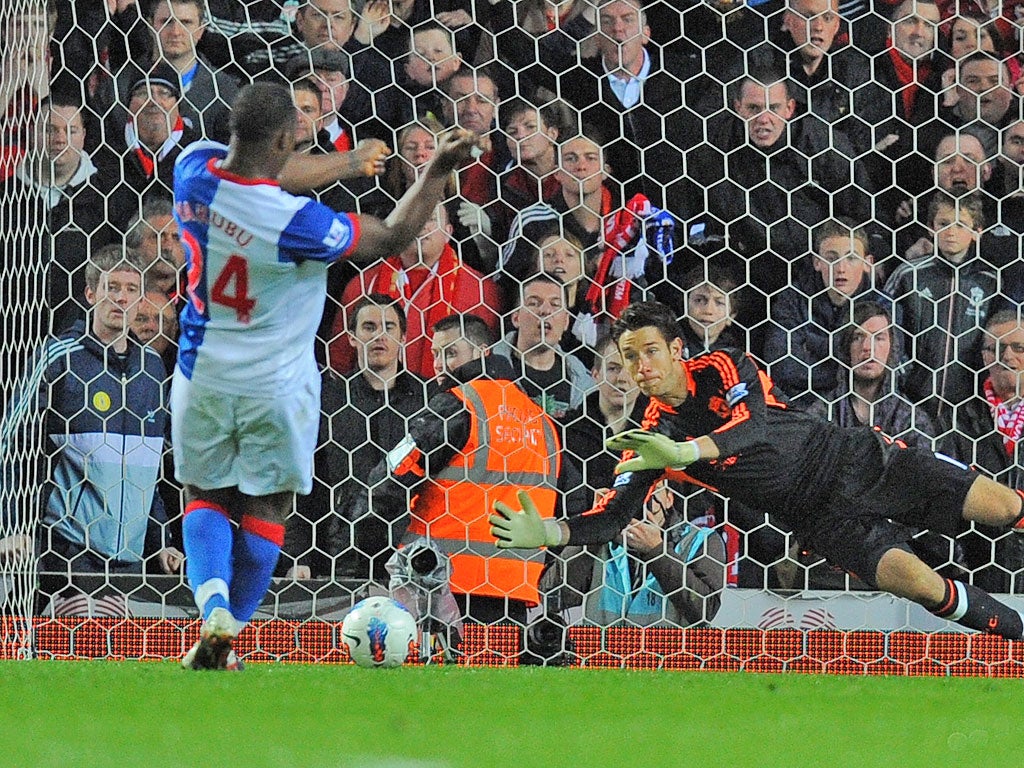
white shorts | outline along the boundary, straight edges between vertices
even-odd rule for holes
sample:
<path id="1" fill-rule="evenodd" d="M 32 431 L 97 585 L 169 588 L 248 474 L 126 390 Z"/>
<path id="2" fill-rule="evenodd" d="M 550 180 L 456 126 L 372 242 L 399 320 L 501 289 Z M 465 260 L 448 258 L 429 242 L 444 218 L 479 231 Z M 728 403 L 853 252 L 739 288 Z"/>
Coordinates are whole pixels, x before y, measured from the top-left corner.
<path id="1" fill-rule="evenodd" d="M 280 492 L 309 493 L 312 488 L 313 458 L 318 434 L 320 411 L 319 378 L 282 398 L 261 398 L 222 393 L 188 380 L 177 367 L 173 376 L 170 402 L 175 475 L 179 482 L 207 490 L 236 487 L 244 494 L 258 497 Z"/>

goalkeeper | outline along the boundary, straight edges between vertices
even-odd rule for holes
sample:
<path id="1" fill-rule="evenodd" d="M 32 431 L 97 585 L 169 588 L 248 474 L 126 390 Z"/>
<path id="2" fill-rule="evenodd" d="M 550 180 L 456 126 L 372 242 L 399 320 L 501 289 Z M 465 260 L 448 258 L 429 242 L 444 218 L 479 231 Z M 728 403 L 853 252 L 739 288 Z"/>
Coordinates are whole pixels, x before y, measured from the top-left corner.
<path id="1" fill-rule="evenodd" d="M 563 521 L 540 520 L 527 493 L 519 493 L 520 511 L 498 503 L 490 519 L 499 547 L 531 547 L 606 543 L 618 535 L 660 477 L 699 483 L 750 507 L 769 513 L 818 553 L 877 588 L 917 602 L 936 615 L 970 628 L 1016 640 L 1024 639 L 1022 615 L 974 585 L 940 576 L 912 552 L 911 535 L 922 528 L 956 537 L 965 521 L 1023 529 L 1022 495 L 945 456 L 892 441 L 869 427 L 843 428 L 790 407 L 765 373 L 739 350 L 720 350 L 683 361 L 682 334 L 672 311 L 655 301 L 630 305 L 611 328 L 625 366 L 643 394 L 651 398 L 641 429 L 624 432 L 607 440 L 608 448 L 625 451 L 612 490 L 587 515 Z"/>

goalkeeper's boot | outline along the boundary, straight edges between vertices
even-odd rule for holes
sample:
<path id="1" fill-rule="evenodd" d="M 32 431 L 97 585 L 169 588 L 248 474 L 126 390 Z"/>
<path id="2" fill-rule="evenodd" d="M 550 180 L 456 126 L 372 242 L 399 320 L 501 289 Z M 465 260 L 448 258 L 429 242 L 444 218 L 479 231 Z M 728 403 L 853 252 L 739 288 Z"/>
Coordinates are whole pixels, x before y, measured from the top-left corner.
<path id="1" fill-rule="evenodd" d="M 182 661 L 182 666 L 187 669 L 239 669 L 240 661 L 231 646 L 237 633 L 237 622 L 227 609 L 219 607 L 214 609 L 202 626 L 200 640 L 191 648 Z"/>

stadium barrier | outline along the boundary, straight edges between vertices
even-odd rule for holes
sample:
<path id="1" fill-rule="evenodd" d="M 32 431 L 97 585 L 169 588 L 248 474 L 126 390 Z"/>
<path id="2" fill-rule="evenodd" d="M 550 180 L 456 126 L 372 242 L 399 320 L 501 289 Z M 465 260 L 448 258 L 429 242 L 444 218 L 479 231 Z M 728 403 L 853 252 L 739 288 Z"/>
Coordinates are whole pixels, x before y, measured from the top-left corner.
<path id="1" fill-rule="evenodd" d="M 573 627 L 568 631 L 577 655 L 571 665 L 586 668 L 617 668 L 633 670 L 695 670 L 770 673 L 793 672 L 822 674 L 1024 678 L 1024 646 L 990 636 L 951 632 L 884 632 L 876 631 L 626 628 Z M 130 619 L 34 618 L 30 620 L 37 658 L 52 660 L 86 660 L 91 659 L 161 661 L 180 658 L 195 639 L 199 620 L 177 619 Z M 350 664 L 347 651 L 340 641 L 341 622 L 314 620 L 259 620 L 237 641 L 247 662 Z M 520 629 L 507 625 L 467 625 L 460 666 L 517 667 Z M 3 617 L 0 622 L 5 637 L 11 631 L 11 623 L 27 621 L 16 617 Z M 0 659 L 13 658 L 11 646 L 0 646 Z"/>

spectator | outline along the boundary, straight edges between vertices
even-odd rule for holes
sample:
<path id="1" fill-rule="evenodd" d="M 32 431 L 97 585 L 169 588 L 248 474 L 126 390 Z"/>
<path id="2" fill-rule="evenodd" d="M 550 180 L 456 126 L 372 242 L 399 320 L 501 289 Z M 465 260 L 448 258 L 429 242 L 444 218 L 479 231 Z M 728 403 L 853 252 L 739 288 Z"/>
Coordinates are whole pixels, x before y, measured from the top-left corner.
<path id="1" fill-rule="evenodd" d="M 1020 0 L 960 0 L 955 3 L 951 0 L 938 0 L 937 4 L 943 19 L 947 20 L 957 14 L 989 20 L 992 27 L 1002 36 L 1013 36 L 1020 21 L 1022 9 Z"/>
<path id="2" fill-rule="evenodd" d="M 567 71 L 578 64 L 580 58 L 590 58 L 595 54 L 596 4 L 582 0 L 529 0 L 523 3 L 512 0 L 494 0 L 489 17 L 489 26 L 494 38 L 497 57 L 509 69 L 508 80 L 509 92 L 514 92 L 528 98 L 546 93 L 553 95 L 557 89 L 556 74 Z"/>
<path id="3" fill-rule="evenodd" d="M 486 68 L 462 66 L 448 81 L 443 111 L 445 123 L 450 126 L 455 125 L 471 131 L 479 137 L 484 151 L 477 160 L 459 171 L 459 188 L 461 196 L 470 203 L 483 208 L 497 198 L 497 178 L 509 160 L 508 149 L 504 142 L 500 140 L 496 129 L 495 118 L 500 99 L 495 78 Z"/>
<path id="4" fill-rule="evenodd" d="M 739 323 L 752 331 L 751 352 L 760 355 L 764 329 L 758 327 L 769 315 L 766 298 L 787 286 L 790 267 L 809 251 L 811 228 L 839 209 L 859 222 L 868 220 L 872 184 L 859 161 L 850 161 L 852 151 L 847 140 L 810 113 L 794 120 L 796 107 L 790 83 L 772 71 L 755 71 L 742 79 L 736 88 L 732 116 L 724 116 L 708 128 L 709 143 L 692 150 L 690 161 L 691 174 L 706 190 L 709 214 L 722 223 L 730 247 L 746 261 L 748 280 L 757 290 L 745 304 Z"/>
<path id="5" fill-rule="evenodd" d="M 994 186 L 996 193 L 1004 202 L 1001 213 L 1005 210 L 1005 203 L 1008 198 L 1021 197 L 1024 193 L 1024 137 L 1024 120 L 1018 120 L 1005 128 L 1002 132 L 1000 150 L 997 157 L 996 177 L 998 181 Z M 1000 223 L 1006 225 L 1005 216 L 999 216 Z M 1021 217 L 1015 215 L 1014 221 L 1019 222 Z"/>
<path id="6" fill-rule="evenodd" d="M 569 328 L 563 335 L 560 345 L 564 352 L 573 354 L 588 366 L 592 365 L 594 359 L 591 344 L 595 339 L 589 339 L 591 331 L 587 295 L 592 282 L 589 277 L 582 246 L 578 239 L 570 233 L 559 234 L 557 228 L 552 228 L 549 233 L 541 237 L 537 247 L 538 255 L 538 272 L 549 275 L 565 285 L 566 305 L 569 315 Z"/>
<path id="7" fill-rule="evenodd" d="M 296 152 L 321 155 L 335 150 L 326 133 L 322 132 L 323 108 L 320 89 L 311 77 L 307 77 L 291 83 L 292 98 L 295 105 L 297 117 L 295 140 Z"/>
<path id="8" fill-rule="evenodd" d="M 987 52 L 979 51 L 958 60 L 956 64 L 956 87 L 946 91 L 947 102 L 941 112 L 942 119 L 952 127 L 957 128 L 974 125 L 985 139 L 986 156 L 994 155 L 998 147 L 998 131 L 1021 117 L 1018 98 L 1013 90 L 1013 79 L 1007 61 Z"/>
<path id="9" fill-rule="evenodd" d="M 321 96 L 322 123 L 321 129 L 327 132 L 327 137 L 331 145 L 337 152 L 346 152 L 352 150 L 356 143 L 353 129 L 339 114 L 349 89 L 349 64 L 348 59 L 343 52 L 321 48 L 308 53 L 302 53 L 289 60 L 285 67 L 285 78 L 292 83 L 308 78 L 317 86 Z"/>
<path id="10" fill-rule="evenodd" d="M 177 75 L 182 97 L 178 107 L 183 119 L 200 137 L 226 142 L 229 135 L 228 119 L 231 105 L 238 91 L 238 82 L 222 70 L 215 69 L 197 49 L 208 27 L 204 0 L 156 0 L 142 5 L 144 26 L 151 37 L 149 57 L 124 68 L 115 82 L 120 109 L 116 112 L 114 128 L 119 133 L 130 116 L 127 110 L 136 83 L 140 76 L 160 62 L 168 63 Z"/>
<path id="11" fill-rule="evenodd" d="M 639 390 L 625 372 L 617 347 L 609 335 L 600 337 L 595 347 L 594 363 L 591 374 L 596 384 L 580 405 L 568 411 L 563 418 L 564 458 L 576 465 L 582 478 L 582 492 L 592 494 L 584 501 L 589 507 L 593 493 L 606 489 L 620 456 L 604 448 L 606 438 L 625 430 L 640 427 L 648 398 L 639 396 Z"/>
<path id="12" fill-rule="evenodd" d="M 42 99 L 50 94 L 50 56 L 49 45 L 57 18 L 55 4 L 50 0 L 46 3 L 36 3 L 22 7 L 17 6 L 0 8 L 0 39 L 3 43 L 3 71 L 0 75 L 0 180 L 9 178 L 26 151 L 35 121 L 34 117 Z"/>
<path id="13" fill-rule="evenodd" d="M 874 287 L 873 257 L 870 252 L 870 243 L 865 230 L 849 220 L 828 220 L 813 230 L 814 249 L 808 259 L 811 269 L 807 269 L 805 260 L 795 271 L 793 285 L 785 289 L 772 300 L 771 321 L 766 337 L 764 355 L 776 385 L 791 398 L 807 404 L 831 391 L 840 381 L 839 349 L 832 347 L 838 333 L 851 322 L 856 302 L 867 299 L 885 304 L 889 303 Z"/>
<path id="14" fill-rule="evenodd" d="M 172 375 L 178 349 L 177 345 L 179 326 L 176 304 L 164 291 L 148 288 L 141 299 L 130 329 L 140 344 L 147 346 L 158 354 L 163 362 L 168 376 Z"/>
<path id="15" fill-rule="evenodd" d="M 111 244 L 96 251 L 87 269 L 85 295 L 90 308 L 87 321 L 80 321 L 48 343 L 17 398 L 9 403 L 4 416 L 3 435 L 25 426 L 34 407 L 43 412 L 48 463 L 52 466 L 37 541 L 43 600 L 51 596 L 54 614 L 91 613 L 86 593 L 75 587 L 75 573 L 142 574 L 147 558 L 154 553 L 162 573 L 179 572 L 184 556 L 165 539 L 167 519 L 156 489 L 167 426 L 164 390 L 165 371 L 157 353 L 137 343 L 129 334 L 142 294 L 142 268 L 134 256 Z M 118 592 L 112 600 L 95 601 L 94 610 L 127 614 L 126 596 Z"/>
<path id="16" fill-rule="evenodd" d="M 480 5 L 475 7 L 471 0 L 390 0 L 390 13 L 388 17 L 388 26 L 384 29 L 371 29 L 361 21 L 354 36 L 365 44 L 369 44 L 371 39 L 374 47 L 378 49 L 393 61 L 398 61 L 409 51 L 409 32 L 426 24 L 435 22 L 455 32 L 455 51 L 462 60 L 471 62 L 476 60 L 476 54 L 481 41 L 482 27 L 474 21 L 475 14 L 487 13 Z M 364 19 L 372 1 L 363 12 Z"/>
<path id="17" fill-rule="evenodd" d="M 684 292 L 684 310 L 680 325 L 683 332 L 684 349 L 683 354 L 684 359 L 725 347 L 746 348 L 744 340 L 733 326 L 740 307 L 739 283 L 729 269 L 710 262 L 706 267 L 702 266 L 694 267 L 684 275 L 682 286 Z"/>
<path id="18" fill-rule="evenodd" d="M 121 168 L 120 183 L 115 189 L 111 201 L 116 223 L 122 225 L 139 213 L 143 199 L 153 194 L 169 197 L 173 196 L 173 166 L 183 148 L 199 138 L 198 133 L 184 122 L 180 110 L 182 93 L 178 74 L 167 62 L 161 62 L 135 80 L 126 91 L 130 96 L 128 107 L 129 116 L 120 141 L 112 140 L 105 153 L 109 166 Z"/>
<path id="19" fill-rule="evenodd" d="M 976 395 L 959 406 L 956 413 L 956 429 L 947 433 L 941 443 L 942 452 L 1019 491 L 1024 489 L 1019 450 L 1024 416 L 1022 396 L 1024 392 L 1024 326 L 1016 309 L 994 311 L 986 320 L 981 350 L 983 364 L 981 388 Z M 966 563 L 972 570 L 975 584 L 985 589 L 1001 593 L 1021 592 L 1021 571 L 1024 567 L 1024 546 L 1014 537 L 1003 537 L 998 529 L 977 525 L 959 537 L 964 550 Z"/>
<path id="20" fill-rule="evenodd" d="M 4 250 L 10 259 L 17 254 L 47 266 L 47 296 L 50 330 L 58 334 L 84 315 L 85 270 L 89 252 L 114 240 L 114 233 L 107 220 L 102 191 L 106 185 L 100 172 L 84 148 L 85 136 L 81 104 L 57 91 L 53 97 L 42 101 L 35 115 L 33 144 L 29 152 L 18 164 L 13 177 L 4 182 L 0 192 L 8 207 L 5 239 L 10 245 Z"/>
<path id="21" fill-rule="evenodd" d="M 500 111 L 502 129 L 506 135 L 508 148 L 513 158 L 499 179 L 500 196 L 504 207 L 494 218 L 493 237 L 496 243 L 504 243 L 507 239 L 512 219 L 516 213 L 530 206 L 554 198 L 559 191 L 558 170 L 558 142 L 567 133 L 561 102 L 552 102 L 540 108 L 520 98 L 505 102 Z"/>
<path id="22" fill-rule="evenodd" d="M 144 202 L 140 215 L 129 223 L 125 237 L 126 247 L 137 255 L 145 266 L 146 288 L 162 292 L 167 297 L 183 294 L 185 257 L 177 223 L 174 219 L 172 199 L 161 196 L 152 196 Z"/>
<path id="23" fill-rule="evenodd" d="M 381 293 L 402 300 L 408 319 L 408 331 L 405 349 L 405 367 L 411 372 L 424 378 L 432 376 L 433 367 L 427 330 L 442 317 L 454 312 L 469 313 L 483 318 L 491 329 L 497 328 L 501 305 L 497 287 L 493 282 L 462 262 L 450 241 L 452 229 L 444 205 L 439 205 L 421 231 L 417 240 L 398 255 L 389 257 L 372 267 L 365 269 L 346 286 L 340 298 L 341 311 L 336 315 L 329 345 L 330 367 L 342 375 L 353 369 L 354 350 L 343 334 L 348 309 L 362 296 L 371 293 Z"/>
<path id="24" fill-rule="evenodd" d="M 708 624 L 719 611 L 726 573 L 726 549 L 723 539 L 716 531 L 686 522 L 679 508 L 684 504 L 665 480 L 650 493 L 640 514 L 626 525 L 621 538 L 603 545 L 587 547 L 564 547 L 560 557 L 564 581 L 559 602 L 564 609 L 582 605 L 582 623 L 601 626 L 687 626 Z"/>
<path id="25" fill-rule="evenodd" d="M 559 490 L 575 478 L 560 460 L 560 444 L 555 424 L 516 384 L 506 359 L 489 353 L 493 337 L 485 323 L 471 316 L 448 316 L 433 326 L 432 348 L 444 390 L 430 399 L 427 410 L 411 421 L 407 436 L 394 446 L 369 476 L 370 497 L 362 503 L 358 518 L 370 511 L 391 525 L 391 540 L 407 545 L 424 536 L 451 559 L 451 588 L 467 617 L 482 623 L 511 620 L 525 626 L 528 607 L 539 603 L 538 582 L 544 557 L 507 556 L 495 547 L 485 512 L 496 499 L 513 499 L 522 486 L 530 487 L 544 519 L 561 514 Z"/>
<path id="26" fill-rule="evenodd" d="M 560 342 L 569 325 L 565 285 L 556 279 L 541 273 L 522 283 L 520 302 L 510 316 L 514 327 L 494 349 L 494 355 L 505 357 L 516 373 L 515 381 L 551 418 L 562 419 L 568 410 L 578 407 L 595 383 L 584 363 L 574 355 L 565 353 L 560 346 Z"/>
<path id="27" fill-rule="evenodd" d="M 874 426 L 890 437 L 902 440 L 907 443 L 930 447 L 937 434 L 925 410 L 914 407 L 898 386 L 897 377 L 899 358 L 891 313 L 886 304 L 859 297 L 853 310 L 852 322 L 840 331 L 836 345 L 836 354 L 845 374 L 832 390 L 810 404 L 808 409 L 841 426 Z"/>
<path id="28" fill-rule="evenodd" d="M 775 69 L 788 72 L 789 78 L 798 86 L 795 96 L 799 113 L 810 112 L 829 124 L 836 124 L 844 131 L 858 157 L 872 149 L 874 142 L 870 126 L 859 117 L 864 93 L 869 91 L 872 78 L 870 58 L 863 50 L 849 44 L 849 37 L 842 28 L 839 0 L 789 0 L 783 18 L 783 26 L 793 45 L 787 61 L 781 62 L 777 54 L 773 55 Z"/>
<path id="29" fill-rule="evenodd" d="M 523 209 L 516 215 L 510 227 L 509 239 L 501 248 L 500 264 L 504 277 L 520 281 L 533 273 L 537 242 L 554 228 L 577 238 L 583 246 L 586 263 L 597 263 L 604 219 L 619 207 L 620 203 L 611 186 L 607 184 L 607 167 L 604 162 L 603 137 L 588 126 L 581 133 L 562 142 L 559 148 L 559 166 L 556 174 L 559 190 L 554 197 Z"/>
<path id="30" fill-rule="evenodd" d="M 700 72 L 698 54 L 681 42 L 672 49 L 678 54 L 662 60 L 650 42 L 650 32 L 642 3 L 638 0 L 602 0 L 598 4 L 597 56 L 579 61 L 579 66 L 560 72 L 557 93 L 580 113 L 580 124 L 591 124 L 611 140 L 605 148 L 607 159 L 616 178 L 623 183 L 623 200 L 641 192 L 657 207 L 669 210 L 680 218 L 687 218 L 697 212 L 699 205 L 684 180 L 684 152 L 703 137 L 700 120 L 684 101 L 684 93 L 679 84 Z"/>
<path id="31" fill-rule="evenodd" d="M 881 206 L 881 212 L 892 209 L 907 195 L 916 195 L 925 192 L 929 170 L 923 158 L 915 153 L 919 146 L 917 128 L 937 118 L 938 94 L 941 89 L 941 58 L 937 55 L 936 30 L 941 18 L 937 6 L 929 0 L 903 0 L 893 10 L 891 32 L 885 50 L 872 58 L 873 83 L 863 89 L 858 115 L 874 128 L 876 148 L 888 161 L 882 163 L 875 177 L 880 187 L 889 186 L 894 171 L 897 187 L 890 195 L 896 199 Z"/>
<path id="32" fill-rule="evenodd" d="M 993 185 L 994 164 L 975 128 L 968 127 L 955 132 L 946 133 L 937 143 L 931 172 L 934 183 L 928 197 L 939 191 L 956 198 L 973 195 L 981 199 L 987 222 L 995 219 L 997 209 L 996 196 L 987 192 Z M 923 220 L 904 227 L 896 234 L 897 254 L 909 260 L 920 259 L 933 251 L 933 240 L 929 221 Z M 1001 266 L 1016 258 L 1016 248 L 998 239 L 996 232 L 984 234 L 985 245 L 983 250 L 991 255 L 994 266 Z M 896 218 L 900 222 L 911 220 L 915 209 L 915 202 L 908 200 L 900 204 Z M 919 216 L 926 218 L 927 205 L 917 205 Z"/>
<path id="33" fill-rule="evenodd" d="M 427 116 L 406 126 L 398 133 L 398 140 L 396 144 L 397 154 L 388 161 L 387 169 L 381 180 L 380 186 L 387 196 L 378 203 L 381 212 L 389 212 L 393 207 L 395 202 L 414 182 L 436 150 L 437 138 L 444 130 L 444 126 L 433 117 Z M 446 190 L 446 198 L 456 197 L 456 180 L 454 174 Z"/>
<path id="34" fill-rule="evenodd" d="M 990 186 L 998 200 L 998 214 L 993 218 L 994 226 L 983 235 L 983 243 L 987 235 L 994 237 L 1005 237 L 1010 244 L 1006 251 L 1006 258 L 1012 262 L 1019 251 L 1019 240 L 1024 231 L 1024 144 L 1024 119 L 1011 124 L 1002 131 L 1000 152 L 997 156 L 997 162 L 993 164 L 993 177 Z M 989 249 L 985 243 L 985 251 Z"/>
<path id="35" fill-rule="evenodd" d="M 935 236 L 935 251 L 926 258 L 900 265 L 885 284 L 885 293 L 895 301 L 897 323 L 908 340 L 909 364 L 904 385 L 907 394 L 915 404 L 922 404 L 941 429 L 951 426 L 954 407 L 975 395 L 977 372 L 981 369 L 980 350 L 983 324 L 990 304 L 999 291 L 996 271 L 977 253 L 977 241 L 985 221 L 980 201 L 975 197 L 955 199 L 938 192 L 929 205 L 929 220 Z"/>
<path id="36" fill-rule="evenodd" d="M 426 381 L 402 368 L 401 360 L 406 344 L 406 317 L 399 300 L 376 292 L 357 300 L 349 315 L 348 342 L 355 350 L 357 368 L 345 377 L 329 370 L 323 374 L 320 435 L 315 460 L 316 472 L 313 493 L 298 500 L 297 513 L 286 531 L 285 552 L 288 560 L 295 563 L 294 577 L 331 576 L 340 572 L 385 580 L 384 563 L 393 548 L 385 523 L 372 515 L 354 518 L 357 501 L 369 492 L 368 477 L 390 448 L 398 444 L 408 431 L 409 421 L 427 405 Z"/>
<path id="37" fill-rule="evenodd" d="M 463 65 L 462 59 L 455 51 L 454 34 L 439 22 L 427 22 L 414 27 L 411 33 L 412 43 L 411 49 L 404 56 L 403 77 L 399 77 L 391 92 L 393 97 L 401 104 L 399 125 L 405 125 L 409 122 L 428 115 L 439 120 L 443 115 L 449 81 Z"/>
<path id="38" fill-rule="evenodd" d="M 352 0 L 302 0 L 296 11 L 293 33 L 274 42 L 270 48 L 255 52 L 249 58 L 249 70 L 264 71 L 270 66 L 283 72 L 286 64 L 294 56 L 320 50 L 340 51 L 350 59 L 350 89 L 340 110 L 342 117 L 358 131 L 392 144 L 391 126 L 400 125 L 395 105 L 382 98 L 393 79 L 391 62 L 373 46 L 361 42 L 354 35 L 357 23 Z"/>

